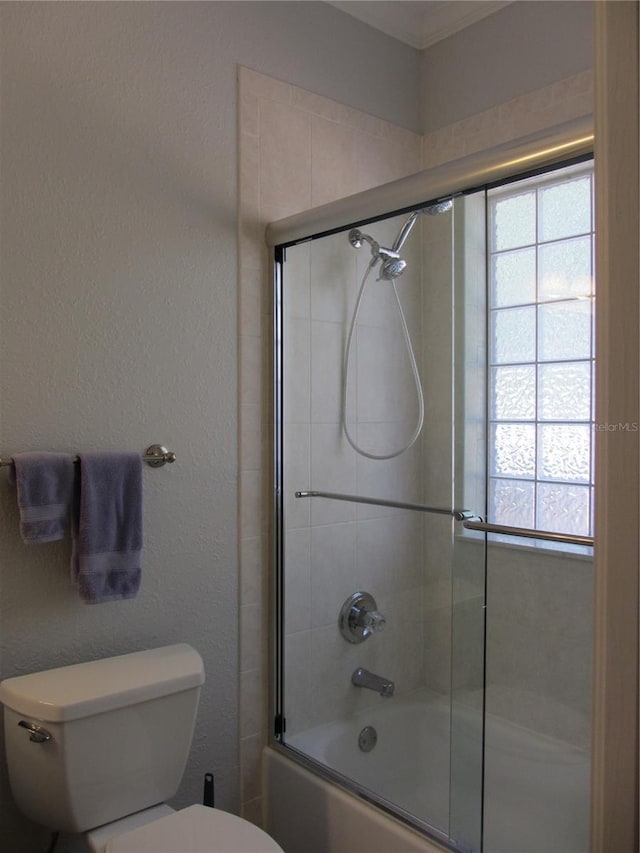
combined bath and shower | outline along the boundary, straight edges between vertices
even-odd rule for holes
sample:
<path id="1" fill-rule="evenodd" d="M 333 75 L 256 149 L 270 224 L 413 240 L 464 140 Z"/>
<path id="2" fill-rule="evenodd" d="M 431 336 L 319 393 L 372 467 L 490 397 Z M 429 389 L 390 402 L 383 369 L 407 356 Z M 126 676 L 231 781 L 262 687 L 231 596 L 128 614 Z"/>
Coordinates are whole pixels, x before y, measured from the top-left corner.
<path id="1" fill-rule="evenodd" d="M 371 459 L 380 460 L 392 459 L 402 454 L 414 444 L 421 432 L 424 421 L 424 398 L 417 364 L 404 313 L 394 281 L 405 272 L 408 263 L 401 257 L 400 253 L 416 221 L 420 214 L 439 215 L 452 210 L 453 202 L 448 198 L 412 212 L 402 226 L 391 248 L 382 247 L 373 237 L 354 227 L 349 233 L 348 239 L 351 246 L 359 250 L 365 242 L 369 245 L 371 252 L 371 259 L 361 283 L 356 302 L 347 339 L 343 377 L 342 412 L 342 424 L 345 435 L 349 443 L 358 454 Z M 378 262 L 380 264 L 378 281 L 388 281 L 392 285 L 403 333 L 407 353 L 411 367 L 418 399 L 418 416 L 416 426 L 410 439 L 402 448 L 386 454 L 378 454 L 362 449 L 350 434 L 347 422 L 346 414 L 349 384 L 349 368 L 353 337 L 362 300 L 370 274 Z"/>

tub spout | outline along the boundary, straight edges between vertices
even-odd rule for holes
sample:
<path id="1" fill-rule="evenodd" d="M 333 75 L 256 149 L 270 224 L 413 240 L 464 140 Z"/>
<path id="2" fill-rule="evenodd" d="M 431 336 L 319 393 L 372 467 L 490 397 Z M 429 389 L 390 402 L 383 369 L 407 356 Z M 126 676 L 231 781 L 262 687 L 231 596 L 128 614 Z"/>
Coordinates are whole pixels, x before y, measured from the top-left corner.
<path id="1" fill-rule="evenodd" d="M 362 667 L 358 667 L 352 674 L 352 683 L 354 686 L 368 688 L 377 692 L 383 697 L 389 697 L 393 696 L 394 690 L 394 682 L 372 673 Z"/>

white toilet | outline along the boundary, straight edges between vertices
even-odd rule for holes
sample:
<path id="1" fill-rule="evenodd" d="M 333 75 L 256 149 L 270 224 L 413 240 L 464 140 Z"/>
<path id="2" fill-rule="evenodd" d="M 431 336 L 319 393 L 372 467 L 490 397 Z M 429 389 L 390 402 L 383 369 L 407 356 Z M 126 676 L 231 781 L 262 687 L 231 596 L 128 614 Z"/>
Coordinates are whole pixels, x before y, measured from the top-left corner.
<path id="1" fill-rule="evenodd" d="M 12 793 L 21 811 L 30 819 L 55 831 L 83 833 L 91 851 L 100 853 L 283 853 L 280 847 L 264 831 L 234 815 L 197 804 L 176 812 L 164 803 L 177 792 L 189 753 L 204 672 L 201 656 L 186 643 L 5 679 L 0 685 L 0 702 L 5 705 L 4 718 L 8 768 Z"/>

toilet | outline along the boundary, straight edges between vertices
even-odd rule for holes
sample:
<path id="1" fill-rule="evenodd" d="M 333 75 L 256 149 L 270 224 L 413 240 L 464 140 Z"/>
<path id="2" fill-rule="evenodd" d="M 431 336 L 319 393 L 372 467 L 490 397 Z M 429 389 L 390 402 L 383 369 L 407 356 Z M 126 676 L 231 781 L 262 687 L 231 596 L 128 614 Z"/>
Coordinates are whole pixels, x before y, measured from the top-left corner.
<path id="1" fill-rule="evenodd" d="M 26 817 L 55 831 L 82 833 L 92 853 L 282 853 L 281 848 L 265 832 L 243 819 L 215 808 L 194 805 L 176 812 L 164 802 L 175 795 L 183 774 L 192 741 L 200 690 L 204 680 L 203 662 L 197 651 L 187 644 L 178 644 L 6 679 L 0 683 L 0 701 L 4 706 L 4 722 L 9 779 L 15 802 Z"/>

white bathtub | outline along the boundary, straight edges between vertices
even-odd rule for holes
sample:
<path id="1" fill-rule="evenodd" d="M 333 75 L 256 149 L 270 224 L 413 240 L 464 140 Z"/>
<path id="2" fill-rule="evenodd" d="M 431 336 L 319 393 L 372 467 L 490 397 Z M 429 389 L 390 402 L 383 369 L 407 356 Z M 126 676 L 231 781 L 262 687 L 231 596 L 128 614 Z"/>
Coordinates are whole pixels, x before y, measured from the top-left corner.
<path id="1" fill-rule="evenodd" d="M 476 847 L 481 791 L 480 715 L 475 711 L 457 707 L 452 718 L 447 701 L 422 691 L 407 698 L 384 699 L 346 721 L 327 724 L 287 737 L 287 744 L 380 797 L 395 804 L 446 835 L 450 832 L 467 847 Z M 484 816 L 484 853 L 585 853 L 588 849 L 589 759 L 585 752 L 488 715 L 486 722 Z M 281 752 L 267 749 L 265 759 L 268 829 L 288 853 L 342 853 L 346 850 L 373 853 L 398 853 L 402 851 L 434 851 L 438 846 L 397 821 L 393 817 L 300 767 Z M 377 744 L 369 753 L 359 750 L 358 735 L 366 725 L 377 729 Z M 313 840 L 306 830 L 314 825 Z M 455 727 L 450 740 L 450 719 Z"/>

